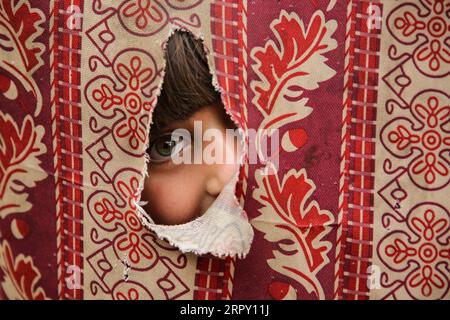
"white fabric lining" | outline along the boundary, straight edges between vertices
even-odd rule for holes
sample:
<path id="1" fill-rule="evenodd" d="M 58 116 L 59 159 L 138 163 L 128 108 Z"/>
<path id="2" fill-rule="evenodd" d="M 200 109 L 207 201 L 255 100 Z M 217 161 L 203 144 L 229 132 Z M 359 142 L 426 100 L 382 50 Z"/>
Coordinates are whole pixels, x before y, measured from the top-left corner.
<path id="1" fill-rule="evenodd" d="M 253 229 L 240 205 L 239 205 L 235 196 L 235 188 L 237 180 L 237 174 L 223 189 L 219 195 L 207 211 L 201 216 L 194 220 L 184 224 L 174 225 L 163 225 L 155 224 L 149 215 L 141 206 L 147 204 L 141 200 L 137 205 L 138 211 L 138 215 L 144 226 L 155 232 L 158 237 L 167 241 L 173 246 L 177 247 L 183 252 L 192 252 L 198 255 L 202 255 L 208 253 L 221 258 L 228 256 L 236 256 L 240 258 L 245 258 L 250 249 L 254 234 Z"/>

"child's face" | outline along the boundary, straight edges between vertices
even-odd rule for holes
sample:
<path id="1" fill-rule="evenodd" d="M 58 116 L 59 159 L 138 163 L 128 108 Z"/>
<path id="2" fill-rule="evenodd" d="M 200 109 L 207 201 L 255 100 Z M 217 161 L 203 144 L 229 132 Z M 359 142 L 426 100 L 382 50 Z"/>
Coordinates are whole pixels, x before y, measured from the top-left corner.
<path id="1" fill-rule="evenodd" d="M 175 122 L 151 138 L 149 153 L 151 158 L 158 158 L 158 163 L 150 162 L 148 168 L 149 177 L 145 180 L 142 198 L 148 202 L 146 209 L 150 214 L 155 223 L 169 225 L 186 223 L 202 215 L 210 206 L 225 186 L 237 171 L 239 165 L 240 147 L 236 137 L 232 142 L 225 138 L 225 130 L 230 128 L 229 121 L 226 120 L 222 107 L 218 106 L 208 106 L 200 109 L 187 120 Z M 224 148 L 223 153 L 235 160 L 231 163 L 208 164 L 204 163 L 198 164 L 175 164 L 166 151 L 164 142 L 170 142 L 170 134 L 173 130 L 181 128 L 189 131 L 194 140 L 194 121 L 201 121 L 203 133 L 208 129 L 216 128 L 222 133 L 221 137 Z M 193 148 L 190 144 L 182 152 L 192 152 L 187 148 Z M 211 142 L 202 142 L 203 149 Z"/>

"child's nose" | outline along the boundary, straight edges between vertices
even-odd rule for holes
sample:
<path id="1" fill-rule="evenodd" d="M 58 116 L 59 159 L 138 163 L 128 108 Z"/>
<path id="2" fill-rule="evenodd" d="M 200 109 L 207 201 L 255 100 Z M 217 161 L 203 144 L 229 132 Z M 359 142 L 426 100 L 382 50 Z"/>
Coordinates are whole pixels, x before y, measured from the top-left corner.
<path id="1" fill-rule="evenodd" d="M 216 175 L 209 177 L 207 181 L 206 182 L 206 191 L 209 195 L 213 197 L 217 197 L 220 193 L 222 190 L 224 186 L 224 184 L 220 178 L 220 177 L 217 176 Z"/>

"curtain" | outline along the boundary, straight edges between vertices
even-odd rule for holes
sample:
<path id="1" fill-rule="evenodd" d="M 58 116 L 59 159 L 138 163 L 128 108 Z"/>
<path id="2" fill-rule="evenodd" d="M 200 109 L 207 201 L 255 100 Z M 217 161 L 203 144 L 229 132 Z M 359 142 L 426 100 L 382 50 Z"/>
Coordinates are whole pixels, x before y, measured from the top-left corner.
<path id="1" fill-rule="evenodd" d="M 449 299 L 450 270 L 449 203 L 450 161 L 450 33 L 450 0 L 307 0 L 259 1 L 235 0 L 92 0 L 3 0 L 0 5 L 0 299 Z M 151 116 L 164 74 L 164 44 L 173 30 L 183 28 L 204 39 L 214 84 L 222 93 L 223 104 L 244 130 L 275 129 L 280 130 L 279 167 L 275 175 L 265 174 L 263 165 L 247 163 L 242 167 L 236 193 L 256 233 L 251 250 L 246 259 L 202 257 L 178 251 L 143 227 L 136 215 L 136 204 L 146 165 L 145 152 Z"/>

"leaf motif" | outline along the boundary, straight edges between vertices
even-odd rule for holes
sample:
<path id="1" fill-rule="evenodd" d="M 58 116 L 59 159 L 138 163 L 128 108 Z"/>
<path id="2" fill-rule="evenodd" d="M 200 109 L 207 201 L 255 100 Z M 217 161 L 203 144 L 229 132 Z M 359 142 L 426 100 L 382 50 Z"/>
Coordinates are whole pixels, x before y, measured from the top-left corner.
<path id="1" fill-rule="evenodd" d="M 334 76 L 336 72 L 325 64 L 327 60 L 323 54 L 337 47 L 336 41 L 330 37 L 336 29 L 336 21 L 332 20 L 326 22 L 322 12 L 318 11 L 314 14 L 306 30 L 303 23 L 295 12 L 289 14 L 283 10 L 280 15 L 279 19 L 274 20 L 271 25 L 271 29 L 278 43 L 271 40 L 267 41 L 264 48 L 256 47 L 251 51 L 251 56 L 255 62 L 253 68 L 259 79 L 252 82 L 251 86 L 255 94 L 253 102 L 266 117 L 265 122 L 270 124 L 272 128 L 279 127 L 284 124 L 307 117 L 313 111 L 307 104 L 308 98 L 301 98 L 305 91 L 317 89 L 319 83 L 327 80 Z"/>
<path id="2" fill-rule="evenodd" d="M 260 210 L 261 214 L 251 221 L 254 227 L 263 233 L 266 240 L 277 244 L 277 249 L 273 251 L 274 259 L 270 259 L 268 263 L 273 269 L 298 281 L 310 292 L 314 292 L 318 298 L 323 298 L 323 291 L 316 277 L 317 272 L 329 261 L 327 255 L 331 247 L 330 242 L 323 239 L 331 230 L 330 226 L 334 219 L 330 211 L 320 209 L 318 203 L 310 198 L 315 189 L 313 181 L 308 179 L 305 169 L 298 171 L 291 169 L 280 182 L 277 174 L 269 175 L 263 175 L 264 170 L 258 170 L 256 177 L 258 187 L 252 196 L 264 206 Z"/>
<path id="3" fill-rule="evenodd" d="M 8 29 L 11 40 L 14 44 L 14 39 L 18 40 L 17 48 L 20 52 L 20 56 L 25 66 L 27 71 L 29 71 L 39 64 L 39 58 L 44 49 L 42 45 L 33 44 L 34 39 L 43 33 L 40 25 L 44 20 L 39 10 L 30 9 L 28 2 L 20 1 L 17 5 L 13 7 L 14 0 L 5 0 L 0 6 L 0 21 L 9 25 Z"/>
<path id="4" fill-rule="evenodd" d="M 9 299 L 32 300 L 42 300 L 47 299 L 46 295 L 42 287 L 35 288 L 41 276 L 39 270 L 35 267 L 31 257 L 25 257 L 22 253 L 15 257 L 8 242 L 4 241 L 0 246 L 0 268 L 4 274 L 4 278 L 1 284 L 3 291 L 7 294 Z"/>
<path id="5" fill-rule="evenodd" d="M 41 10 L 37 8 L 31 9 L 28 1 L 4 0 L 0 2 L 0 66 L 8 72 L 11 82 L 16 78 L 16 84 L 24 87 L 26 91 L 31 92 L 34 96 L 36 100 L 35 107 L 35 117 L 40 113 L 42 106 L 42 96 L 38 86 L 32 75 L 44 63 L 41 56 L 45 49 L 45 45 L 34 40 L 44 32 L 41 25 L 45 20 L 45 16 Z M 7 94 L 3 92 L 8 99 L 15 99 L 15 95 Z"/>
<path id="6" fill-rule="evenodd" d="M 41 161 L 37 158 L 47 151 L 46 147 L 42 142 L 45 131 L 43 126 L 35 126 L 31 116 L 27 115 L 23 121 L 21 129 L 19 129 L 14 121 L 11 117 L 0 112 L 0 218 L 4 218 L 11 213 L 26 212 L 31 208 L 31 204 L 27 200 L 28 195 L 25 191 L 25 187 L 30 188 L 36 186 L 36 182 L 47 178 L 47 173 L 40 167 Z"/>

